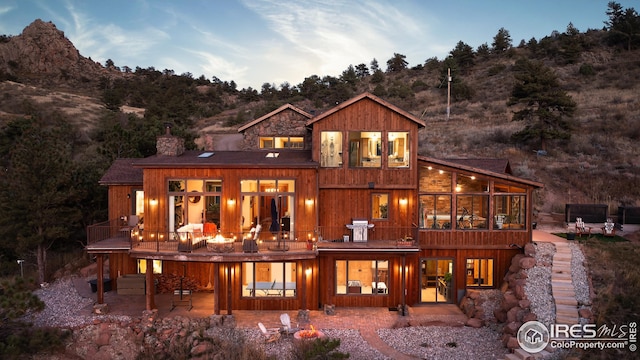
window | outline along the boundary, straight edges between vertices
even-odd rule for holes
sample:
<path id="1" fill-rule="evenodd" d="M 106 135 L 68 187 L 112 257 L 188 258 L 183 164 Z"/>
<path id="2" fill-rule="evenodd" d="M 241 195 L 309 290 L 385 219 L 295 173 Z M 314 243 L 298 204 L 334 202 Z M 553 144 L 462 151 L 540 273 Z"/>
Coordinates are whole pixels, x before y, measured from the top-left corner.
<path id="1" fill-rule="evenodd" d="M 169 231 L 179 231 L 179 228 L 188 224 L 196 224 L 215 223 L 217 228 L 220 228 L 220 209 L 221 203 L 222 181 L 213 179 L 174 179 L 168 181 L 169 225 Z"/>
<path id="2" fill-rule="evenodd" d="M 493 285 L 494 270 L 493 266 L 494 262 L 493 259 L 466 259 L 466 283 L 467 287 L 492 287 Z"/>
<path id="3" fill-rule="evenodd" d="M 147 260 L 145 259 L 138 259 L 137 262 L 137 266 L 138 274 L 146 274 L 147 268 Z M 153 272 L 153 274 L 162 274 L 162 260 L 152 260 Z"/>
<path id="4" fill-rule="evenodd" d="M 409 137 L 409 132 L 388 132 L 388 143 L 387 147 L 388 161 L 388 167 L 393 168 L 409 167 L 410 154 Z"/>
<path id="5" fill-rule="evenodd" d="M 320 163 L 321 167 L 341 167 L 343 163 L 342 158 L 342 132 L 336 131 L 323 131 L 321 134 L 321 140 Z"/>
<path id="6" fill-rule="evenodd" d="M 382 147 L 381 132 L 349 132 L 349 167 L 381 167 Z"/>
<path id="7" fill-rule="evenodd" d="M 243 282 L 242 286 L 242 297 L 296 297 L 296 264 L 292 262 L 247 262 L 242 264 L 242 276 Z"/>
<path id="8" fill-rule="evenodd" d="M 337 260 L 335 264 L 336 266 L 336 294 L 341 294 L 358 295 L 365 294 L 369 295 L 388 294 L 388 281 L 389 277 L 388 266 L 388 260 Z"/>
<path id="9" fill-rule="evenodd" d="M 488 205 L 489 196 L 485 195 L 457 195 L 457 212 L 456 216 L 457 220 L 457 229 L 487 229 Z"/>
<path id="10" fill-rule="evenodd" d="M 388 214 L 389 196 L 388 194 L 381 194 L 372 194 L 372 208 L 371 215 L 372 219 L 387 219 L 389 218 Z"/>
<path id="11" fill-rule="evenodd" d="M 526 196 L 522 195 L 494 195 L 494 224 L 493 228 L 498 230 L 507 229 L 525 229 L 525 210 Z"/>
<path id="12" fill-rule="evenodd" d="M 451 229 L 451 195 L 447 194 L 440 194 L 436 195 L 420 195 L 419 200 L 419 227 L 426 229 Z"/>
<path id="13" fill-rule="evenodd" d="M 256 180 L 246 179 L 241 181 L 241 224 L 244 238 L 251 237 L 257 240 L 272 240 L 276 235 L 293 239 L 294 225 L 295 180 L 287 179 L 264 179 Z"/>
<path id="14" fill-rule="evenodd" d="M 304 137 L 260 137 L 259 143 L 261 149 L 279 149 L 283 148 L 298 149 L 304 149 Z"/>

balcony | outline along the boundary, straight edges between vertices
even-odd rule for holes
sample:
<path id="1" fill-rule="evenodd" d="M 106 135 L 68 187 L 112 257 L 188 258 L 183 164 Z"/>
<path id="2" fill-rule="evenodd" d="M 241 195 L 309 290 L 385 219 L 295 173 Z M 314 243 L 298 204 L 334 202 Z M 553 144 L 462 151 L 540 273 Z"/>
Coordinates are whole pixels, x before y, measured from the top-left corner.
<path id="1" fill-rule="evenodd" d="M 174 232 L 162 231 L 141 230 L 137 227 L 128 226 L 117 219 L 87 227 L 87 251 L 91 253 L 102 253 L 125 252 L 135 255 L 170 256 L 188 255 L 191 259 L 204 258 L 229 259 L 247 257 L 257 258 L 264 255 L 309 258 L 315 257 L 318 248 L 378 249 L 417 248 L 418 229 L 411 227 L 380 227 L 367 229 L 366 241 L 353 241 L 353 231 L 344 226 L 324 226 L 311 230 L 292 231 L 273 233 L 264 231 L 258 234 L 246 232 L 238 233 L 219 231 L 210 235 L 196 230 Z"/>

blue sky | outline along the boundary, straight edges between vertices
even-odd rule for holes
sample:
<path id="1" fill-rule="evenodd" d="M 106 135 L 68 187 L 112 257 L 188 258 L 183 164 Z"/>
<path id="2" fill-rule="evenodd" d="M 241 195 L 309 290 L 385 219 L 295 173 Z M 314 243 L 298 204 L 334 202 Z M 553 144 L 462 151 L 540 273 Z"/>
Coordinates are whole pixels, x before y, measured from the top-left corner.
<path id="1" fill-rule="evenodd" d="M 284 0 L 81 0 L 0 0 L 0 34 L 17 35 L 36 18 L 52 22 L 71 40 L 82 55 L 102 63 L 110 57 L 117 66 L 142 67 L 154 66 L 157 70 L 172 69 L 177 75 L 188 71 L 195 76 L 217 77 L 224 81 L 234 80 L 240 88 L 252 87 L 259 90 L 263 83 L 299 85 L 307 76 L 338 76 L 350 65 L 369 64 L 375 57 L 383 70 L 394 53 L 404 54 L 411 68 L 432 57 L 443 59 L 460 40 L 475 48 L 486 42 L 490 45 L 501 26 L 508 30 L 515 46 L 523 39 L 542 38 L 555 30 L 563 32 L 571 21 L 578 30 L 601 29 L 605 20 L 608 0 L 395 0 L 324 0 L 320 1 Z M 624 8 L 633 7 L 640 11 L 639 0 L 618 1 Z"/>

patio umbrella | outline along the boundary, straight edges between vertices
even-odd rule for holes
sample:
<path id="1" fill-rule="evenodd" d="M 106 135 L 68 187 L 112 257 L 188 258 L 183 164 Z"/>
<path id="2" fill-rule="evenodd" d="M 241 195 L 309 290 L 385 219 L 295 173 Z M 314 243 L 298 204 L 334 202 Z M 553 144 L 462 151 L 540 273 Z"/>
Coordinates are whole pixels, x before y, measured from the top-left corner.
<path id="1" fill-rule="evenodd" d="M 279 230 L 278 211 L 275 198 L 274 197 L 271 201 L 271 214 L 272 222 L 270 226 L 270 232 L 275 233 L 277 233 Z"/>

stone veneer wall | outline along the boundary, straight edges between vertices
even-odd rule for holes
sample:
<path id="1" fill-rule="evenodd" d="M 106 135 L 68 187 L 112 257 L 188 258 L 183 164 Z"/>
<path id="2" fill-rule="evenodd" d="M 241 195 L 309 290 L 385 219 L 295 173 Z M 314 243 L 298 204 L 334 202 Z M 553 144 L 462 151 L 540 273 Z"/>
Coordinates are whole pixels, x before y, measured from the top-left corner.
<path id="1" fill-rule="evenodd" d="M 184 153 L 185 148 L 184 143 L 184 139 L 180 138 L 170 135 L 165 135 L 157 137 L 157 155 L 174 156 L 178 156 Z"/>
<path id="2" fill-rule="evenodd" d="M 282 137 L 287 136 L 304 137 L 304 149 L 307 150 L 311 149 L 311 132 L 306 128 L 306 123 L 309 119 L 301 114 L 289 109 L 287 109 L 244 130 L 244 138 L 242 144 L 242 150 L 252 150 L 260 148 L 259 139 L 262 136 L 275 136 Z"/>

